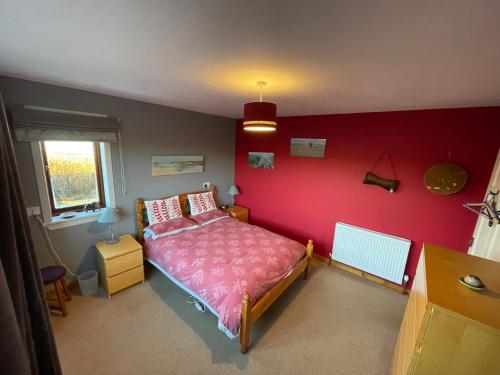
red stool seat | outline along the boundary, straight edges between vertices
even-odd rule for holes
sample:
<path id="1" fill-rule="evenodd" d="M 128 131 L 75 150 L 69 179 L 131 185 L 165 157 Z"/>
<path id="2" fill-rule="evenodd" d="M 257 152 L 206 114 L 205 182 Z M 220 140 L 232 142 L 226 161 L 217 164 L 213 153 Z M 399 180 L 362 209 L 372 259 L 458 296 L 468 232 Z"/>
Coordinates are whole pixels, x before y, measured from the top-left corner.
<path id="1" fill-rule="evenodd" d="M 46 285 L 51 284 L 60 279 L 60 278 L 65 276 L 66 272 L 65 268 L 61 266 L 49 266 L 41 269 L 41 273 L 44 285 Z"/>

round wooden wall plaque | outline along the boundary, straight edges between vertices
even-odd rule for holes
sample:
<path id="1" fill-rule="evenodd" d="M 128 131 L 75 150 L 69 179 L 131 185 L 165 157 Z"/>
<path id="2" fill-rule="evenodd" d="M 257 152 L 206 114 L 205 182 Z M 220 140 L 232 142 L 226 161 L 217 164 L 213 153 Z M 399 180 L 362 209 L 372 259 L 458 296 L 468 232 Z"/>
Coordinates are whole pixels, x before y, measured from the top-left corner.
<path id="1" fill-rule="evenodd" d="M 456 193 L 463 189 L 467 182 L 468 178 L 467 172 L 460 166 L 450 162 L 438 164 L 432 166 L 425 171 L 424 180 L 425 185 L 432 193 L 443 195 L 448 195 Z"/>

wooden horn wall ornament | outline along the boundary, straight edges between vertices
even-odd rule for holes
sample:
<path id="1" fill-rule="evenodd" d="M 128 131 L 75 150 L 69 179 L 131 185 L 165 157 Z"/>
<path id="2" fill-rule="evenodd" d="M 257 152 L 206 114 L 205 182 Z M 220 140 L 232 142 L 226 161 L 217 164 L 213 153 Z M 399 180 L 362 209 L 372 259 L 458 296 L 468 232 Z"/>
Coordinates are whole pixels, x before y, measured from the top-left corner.
<path id="1" fill-rule="evenodd" d="M 390 152 L 388 151 L 384 151 L 381 156 L 377 159 L 375 163 L 370 170 L 366 174 L 363 181 L 363 184 L 369 184 L 378 186 L 392 193 L 396 190 L 399 184 L 399 180 L 396 179 L 395 171 Z M 378 164 L 384 157 L 389 160 L 391 167 L 394 179 L 388 179 L 382 178 L 376 175 L 372 172 Z"/>
<path id="2" fill-rule="evenodd" d="M 447 162 L 434 165 L 428 168 L 424 176 L 424 183 L 428 190 L 435 194 L 444 195 L 450 195 L 461 191 L 465 186 L 468 179 L 468 175 L 464 168 L 451 162 L 450 157 Z"/>

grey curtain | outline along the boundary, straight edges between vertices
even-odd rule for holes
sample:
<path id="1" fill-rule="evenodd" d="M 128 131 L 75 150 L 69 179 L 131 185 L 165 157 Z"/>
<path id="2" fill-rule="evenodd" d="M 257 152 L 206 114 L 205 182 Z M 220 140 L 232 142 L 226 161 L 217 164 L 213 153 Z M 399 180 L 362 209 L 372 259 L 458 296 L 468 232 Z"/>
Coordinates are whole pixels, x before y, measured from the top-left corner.
<path id="1" fill-rule="evenodd" d="M 50 322 L 48 310 L 44 298 L 44 291 L 34 251 L 25 204 L 23 200 L 12 142 L 9 132 L 6 114 L 0 94 L 0 228 L 2 234 L 0 252 L 0 374 L 30 375 L 35 374 L 62 374 Z"/>

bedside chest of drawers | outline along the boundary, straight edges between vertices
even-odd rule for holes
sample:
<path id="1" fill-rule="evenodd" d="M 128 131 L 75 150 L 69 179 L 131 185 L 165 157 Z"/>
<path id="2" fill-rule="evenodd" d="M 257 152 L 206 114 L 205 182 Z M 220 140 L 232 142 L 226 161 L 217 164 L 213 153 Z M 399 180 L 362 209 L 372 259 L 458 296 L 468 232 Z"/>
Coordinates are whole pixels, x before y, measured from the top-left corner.
<path id="1" fill-rule="evenodd" d="M 112 244 L 108 244 L 104 241 L 97 242 L 95 245 L 97 249 L 97 257 L 101 283 L 104 287 L 109 298 L 113 294 L 128 287 L 140 282 L 144 282 L 143 254 L 141 245 L 130 235 L 121 236 L 119 242 Z"/>
<path id="2" fill-rule="evenodd" d="M 223 211 L 227 212 L 230 216 L 239 220 L 243 222 L 247 222 L 248 224 L 248 219 L 249 213 L 247 208 L 234 205 L 236 206 L 224 208 Z"/>

